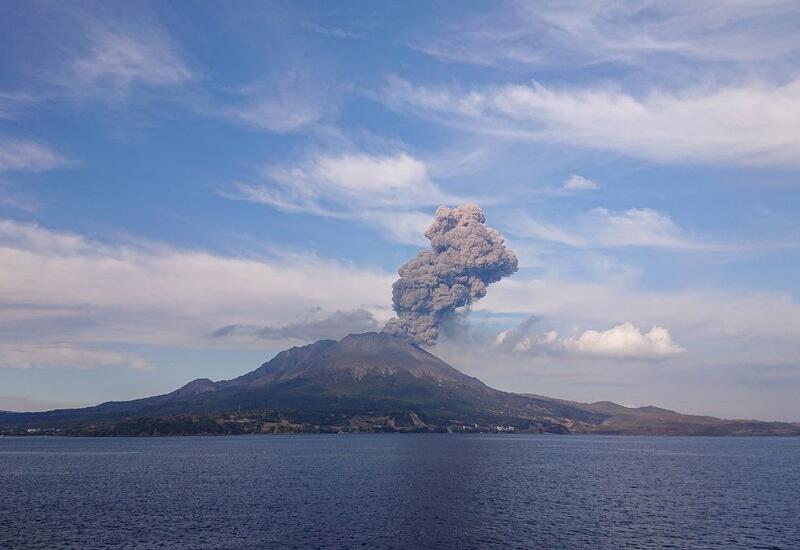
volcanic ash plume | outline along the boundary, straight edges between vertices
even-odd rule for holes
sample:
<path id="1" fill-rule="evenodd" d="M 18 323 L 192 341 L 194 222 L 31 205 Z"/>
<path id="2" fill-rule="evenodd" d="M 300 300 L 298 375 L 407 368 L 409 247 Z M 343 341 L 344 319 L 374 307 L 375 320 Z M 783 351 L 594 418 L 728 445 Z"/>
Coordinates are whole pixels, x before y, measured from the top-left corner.
<path id="1" fill-rule="evenodd" d="M 485 296 L 488 285 L 518 270 L 518 261 L 514 253 L 504 245 L 504 239 L 498 231 L 486 225 L 482 210 L 476 204 L 466 204 L 453 209 L 443 206 L 437 209 L 434 222 L 424 234 L 431 241 L 432 251 L 423 251 L 399 269 L 400 278 L 393 284 L 393 307 L 398 316 L 386 324 L 383 331 L 393 335 L 407 337 L 417 343 L 432 344 L 436 341 L 441 323 L 459 307 L 467 305 Z"/>

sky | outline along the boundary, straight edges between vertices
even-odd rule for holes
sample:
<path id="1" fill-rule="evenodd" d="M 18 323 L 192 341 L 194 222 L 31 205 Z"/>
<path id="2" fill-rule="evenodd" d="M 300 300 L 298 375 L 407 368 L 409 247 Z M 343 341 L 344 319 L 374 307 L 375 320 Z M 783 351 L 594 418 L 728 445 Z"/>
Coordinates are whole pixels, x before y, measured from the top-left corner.
<path id="1" fill-rule="evenodd" d="M 236 2 L 0 2 L 0 410 L 39 410 L 135 398 L 170 391 L 195 378 L 227 379 L 249 371 L 285 348 L 380 328 L 391 316 L 391 287 L 397 268 L 429 244 L 423 234 L 437 206 L 477 203 L 519 258 L 520 269 L 447 324 L 432 352 L 496 388 L 584 401 L 610 400 L 633 406 L 652 404 L 685 412 L 729 417 L 800 421 L 800 79 L 800 5 L 794 1 L 698 2 Z"/>

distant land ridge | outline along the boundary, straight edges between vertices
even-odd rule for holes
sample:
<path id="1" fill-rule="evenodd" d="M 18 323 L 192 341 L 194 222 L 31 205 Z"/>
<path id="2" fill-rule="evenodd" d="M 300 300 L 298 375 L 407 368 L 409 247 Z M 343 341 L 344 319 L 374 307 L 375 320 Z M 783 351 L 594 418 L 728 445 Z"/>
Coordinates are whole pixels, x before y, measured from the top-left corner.
<path id="1" fill-rule="evenodd" d="M 476 378 L 468 376 L 427 351 L 401 338 L 384 333 L 351 334 L 339 341 L 325 340 L 281 352 L 258 368 L 235 379 L 215 382 L 207 378 L 197 379 L 168 394 L 122 402 L 108 402 L 92 407 L 33 413 L 0 412 L 0 434 L 36 434 L 136 436 L 214 434 L 275 433 L 400 432 L 464 432 L 585 433 L 634 435 L 800 435 L 800 424 L 746 420 L 725 420 L 711 417 L 686 415 L 655 407 L 628 408 L 611 402 L 581 403 L 531 394 L 516 394 L 492 389 Z"/>

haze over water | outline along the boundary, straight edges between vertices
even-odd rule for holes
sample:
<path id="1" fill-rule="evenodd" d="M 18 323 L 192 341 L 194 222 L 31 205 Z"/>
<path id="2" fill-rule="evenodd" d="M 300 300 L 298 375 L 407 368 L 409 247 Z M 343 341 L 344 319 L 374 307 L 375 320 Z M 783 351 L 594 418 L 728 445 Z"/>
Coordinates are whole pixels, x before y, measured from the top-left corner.
<path id="1" fill-rule="evenodd" d="M 312 436 L 156 438 L 0 438 L 0 548 L 176 548 L 510 548 L 800 548 L 800 438 L 683 438 L 588 436 L 536 436 L 344 435 Z"/>

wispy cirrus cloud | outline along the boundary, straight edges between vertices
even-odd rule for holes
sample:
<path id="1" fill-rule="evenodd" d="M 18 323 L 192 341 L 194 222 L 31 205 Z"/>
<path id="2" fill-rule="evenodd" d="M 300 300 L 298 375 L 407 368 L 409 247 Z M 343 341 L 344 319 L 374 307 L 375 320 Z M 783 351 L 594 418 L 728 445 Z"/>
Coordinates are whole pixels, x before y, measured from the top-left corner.
<path id="1" fill-rule="evenodd" d="M 263 81 L 237 87 L 229 91 L 222 106 L 208 108 L 209 114 L 216 114 L 231 122 L 248 128 L 280 134 L 297 132 L 314 126 L 334 111 L 338 96 L 341 92 L 341 86 L 321 81 L 297 68 L 283 73 L 279 73 Z"/>
<path id="2" fill-rule="evenodd" d="M 301 20 L 299 23 L 301 27 L 305 28 L 319 34 L 339 39 L 357 39 L 362 36 L 358 33 L 352 32 L 339 27 L 321 25 L 315 22 L 306 20 Z"/>
<path id="3" fill-rule="evenodd" d="M 446 193 L 430 179 L 427 164 L 403 151 L 385 154 L 348 153 L 313 155 L 294 165 L 271 167 L 264 172 L 262 183 L 236 183 L 233 192 L 225 192 L 224 196 L 263 204 L 289 212 L 299 212 L 334 218 L 359 220 L 379 228 L 393 240 L 412 243 L 423 242 L 424 229 L 430 224 L 431 216 L 418 210 L 425 206 L 433 206 L 459 200 Z"/>
<path id="4" fill-rule="evenodd" d="M 227 119 L 245 126 L 276 133 L 289 133 L 298 131 L 313 125 L 323 116 L 324 110 L 321 104 L 313 100 L 282 96 L 267 96 L 250 100 L 240 106 L 223 108 L 222 112 Z"/>
<path id="5" fill-rule="evenodd" d="M 26 63 L 11 67 L 10 78 L 0 93 L 0 116 L 13 117 L 25 107 L 42 109 L 57 107 L 61 101 L 88 101 L 105 100 L 118 101 L 120 106 L 128 106 L 129 100 L 142 97 L 157 90 L 162 94 L 176 91 L 190 82 L 200 81 L 200 72 L 154 13 L 146 5 L 90 3 L 69 4 L 48 3 L 48 7 L 29 5 L 16 10 L 8 25 L 19 25 L 11 33 L 20 50 L 16 55 Z M 30 28 L 29 41 L 23 29 Z"/>
<path id="6" fill-rule="evenodd" d="M 411 39 L 409 46 L 443 61 L 507 67 L 515 65 L 583 65 L 601 63 L 643 64 L 666 56 L 695 63 L 722 62 L 746 64 L 788 58 L 800 51 L 800 45 L 791 32 L 800 14 L 797 4 L 789 1 L 776 1 L 756 4 L 744 2 L 682 1 L 663 3 L 641 0 L 626 2 L 577 0 L 568 2 L 548 1 L 533 4 L 515 1 L 486 5 L 484 9 L 465 20 Z"/>
<path id="7" fill-rule="evenodd" d="M 390 106 L 445 125 L 481 134 L 488 134 L 512 141 L 555 143 L 611 152 L 661 163 L 717 163 L 760 166 L 798 166 L 800 162 L 800 135 L 796 130 L 800 122 L 800 79 L 782 84 L 754 83 L 670 91 L 653 91 L 642 94 L 633 94 L 616 89 L 595 86 L 581 87 L 553 87 L 534 82 L 530 84 L 510 84 L 464 91 L 452 88 L 419 86 L 397 77 L 390 77 L 384 89 L 384 100 Z"/>
<path id="8" fill-rule="evenodd" d="M 30 213 L 39 210 L 41 203 L 27 194 L 21 193 L 14 189 L 14 185 L 6 182 L 0 182 L 0 207 L 7 208 Z"/>
<path id="9" fill-rule="evenodd" d="M 199 75 L 186 54 L 153 10 L 144 5 L 120 4 L 115 5 L 91 2 L 65 6 L 51 3 L 45 11 L 41 8 L 19 9 L 16 19 L 24 25 L 35 28 L 35 39 L 30 43 L 18 37 L 22 55 L 31 59 L 19 72 L 24 87 L 14 91 L 13 96 L 40 105 L 47 101 L 70 99 L 129 99 L 135 91 L 164 90 L 171 87 L 176 87 L 198 79 Z"/>
<path id="10" fill-rule="evenodd" d="M 70 67 L 73 76 L 82 86 L 100 86 L 107 85 L 120 92 L 127 90 L 132 85 L 159 87 L 174 85 L 191 80 L 195 76 L 164 32 L 154 28 L 147 28 L 145 32 L 106 26 L 95 25 L 88 28 L 88 46 L 72 60 Z"/>
<path id="11" fill-rule="evenodd" d="M 19 110 L 23 107 L 36 102 L 38 98 L 34 95 L 29 93 L 18 92 L 0 91 L 0 119 L 11 119 L 16 118 Z"/>
<path id="12" fill-rule="evenodd" d="M 63 167 L 69 163 L 61 154 L 47 146 L 33 141 L 4 138 L 0 137 L 0 171 L 21 171 L 40 172 Z"/>
<path id="13" fill-rule="evenodd" d="M 615 212 L 598 206 L 581 214 L 577 218 L 566 223 L 556 224 L 538 220 L 528 215 L 517 216 L 508 230 L 514 235 L 580 248 L 647 247 L 669 249 L 698 250 L 716 248 L 720 245 L 696 239 L 683 230 L 667 215 L 648 208 L 634 209 Z"/>

